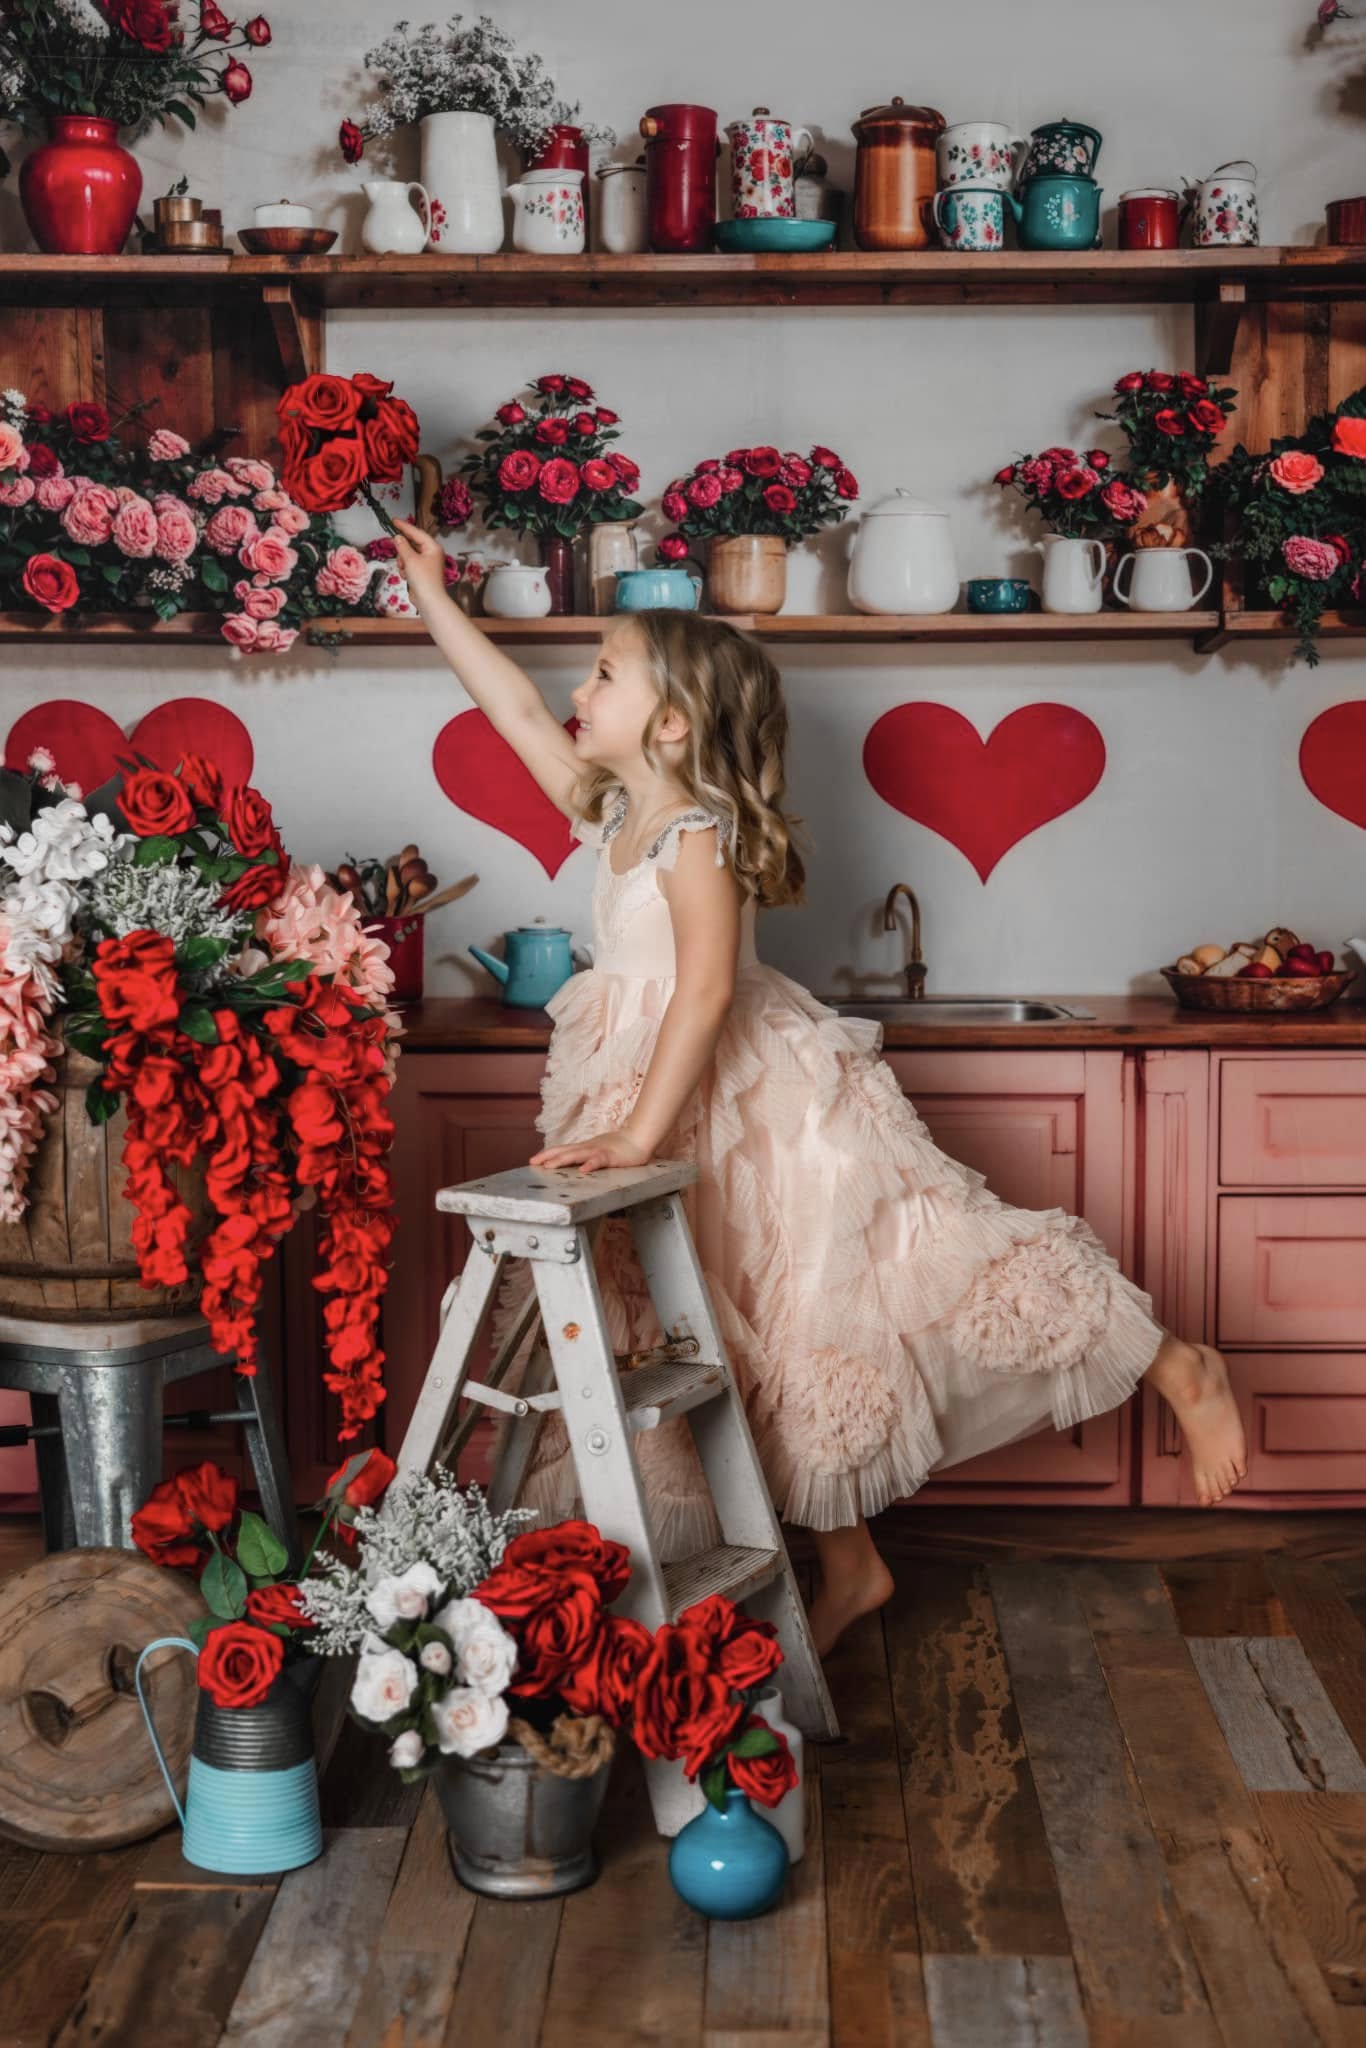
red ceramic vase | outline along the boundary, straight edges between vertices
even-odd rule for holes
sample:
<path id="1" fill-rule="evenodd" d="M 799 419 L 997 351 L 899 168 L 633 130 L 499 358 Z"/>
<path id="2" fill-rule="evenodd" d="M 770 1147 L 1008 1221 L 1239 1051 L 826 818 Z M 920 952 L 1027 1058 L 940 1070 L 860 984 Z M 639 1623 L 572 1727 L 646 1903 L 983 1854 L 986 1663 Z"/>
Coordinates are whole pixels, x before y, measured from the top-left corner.
<path id="1" fill-rule="evenodd" d="M 49 140 L 28 155 L 20 171 L 20 194 L 26 218 L 42 252 L 61 255 L 116 255 L 121 253 L 131 229 L 142 189 L 142 176 L 135 158 L 118 144 L 115 121 L 80 115 L 49 116 Z"/>
<path id="2" fill-rule="evenodd" d="M 575 608 L 574 568 L 573 543 L 568 539 L 557 534 L 543 534 L 540 539 L 541 562 L 546 570 L 551 599 L 550 612 L 553 616 L 573 615 Z"/>

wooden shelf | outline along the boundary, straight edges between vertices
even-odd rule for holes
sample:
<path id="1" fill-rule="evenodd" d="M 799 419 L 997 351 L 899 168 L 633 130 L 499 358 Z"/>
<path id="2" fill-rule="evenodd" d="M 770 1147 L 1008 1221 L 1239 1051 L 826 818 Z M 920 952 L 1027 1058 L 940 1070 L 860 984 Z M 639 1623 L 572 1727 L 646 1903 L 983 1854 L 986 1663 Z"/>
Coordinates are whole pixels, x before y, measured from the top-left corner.
<path id="1" fill-rule="evenodd" d="M 1013 616 L 954 614 L 923 616 L 810 615 L 738 616 L 728 622 L 764 642 L 786 644 L 874 645 L 907 642 L 956 644 L 1127 643 L 1155 640 L 1192 640 L 1217 634 L 1221 624 L 1218 612 L 1192 611 L 1180 614 L 1107 613 L 1077 616 L 1036 613 Z M 66 647 L 86 641 L 102 644 L 147 645 L 169 640 L 223 646 L 219 615 L 185 613 L 164 624 L 135 614 L 87 615 L 82 620 L 0 612 L 0 644 L 57 642 Z M 477 622 L 492 640 L 523 644 L 595 644 L 612 621 L 609 617 L 562 616 L 527 620 L 480 618 Z M 359 617 L 312 620 L 304 630 L 309 639 L 339 640 L 348 648 L 422 647 L 431 643 L 421 622 Z"/>

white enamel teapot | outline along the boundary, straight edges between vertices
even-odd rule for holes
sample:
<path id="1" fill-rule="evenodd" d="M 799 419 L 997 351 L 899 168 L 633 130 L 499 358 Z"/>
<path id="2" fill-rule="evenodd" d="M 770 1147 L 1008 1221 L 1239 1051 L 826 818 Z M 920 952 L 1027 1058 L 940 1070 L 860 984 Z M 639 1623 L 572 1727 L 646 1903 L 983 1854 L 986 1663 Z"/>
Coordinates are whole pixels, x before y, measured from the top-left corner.
<path id="1" fill-rule="evenodd" d="M 958 597 L 960 585 L 948 512 L 900 487 L 866 509 L 856 526 L 847 589 L 853 607 L 863 613 L 897 615 L 937 614 L 951 611 Z"/>

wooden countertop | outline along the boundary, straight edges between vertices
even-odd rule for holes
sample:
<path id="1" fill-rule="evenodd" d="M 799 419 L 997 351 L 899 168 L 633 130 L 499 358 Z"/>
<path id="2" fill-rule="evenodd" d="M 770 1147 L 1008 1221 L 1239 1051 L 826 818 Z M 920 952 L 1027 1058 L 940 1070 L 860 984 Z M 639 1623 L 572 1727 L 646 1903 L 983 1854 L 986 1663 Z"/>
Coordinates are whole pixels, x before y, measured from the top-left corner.
<path id="1" fill-rule="evenodd" d="M 1366 1049 L 1366 1002 L 1351 999 L 1363 985 L 1359 982 L 1328 1009 L 1297 1013 L 1239 1014 L 1182 1010 L 1167 995 L 1049 995 L 1051 999 L 1091 1011 L 1096 1021 L 1061 1020 L 1029 1024 L 985 1024 L 939 1023 L 928 1021 L 884 1026 L 884 1050 L 942 1048 L 970 1049 L 1210 1047 L 1217 1049 Z M 489 997 L 436 997 L 403 1009 L 404 1046 L 407 1051 L 543 1050 L 549 1042 L 553 1022 L 543 1010 L 521 1010 Z"/>

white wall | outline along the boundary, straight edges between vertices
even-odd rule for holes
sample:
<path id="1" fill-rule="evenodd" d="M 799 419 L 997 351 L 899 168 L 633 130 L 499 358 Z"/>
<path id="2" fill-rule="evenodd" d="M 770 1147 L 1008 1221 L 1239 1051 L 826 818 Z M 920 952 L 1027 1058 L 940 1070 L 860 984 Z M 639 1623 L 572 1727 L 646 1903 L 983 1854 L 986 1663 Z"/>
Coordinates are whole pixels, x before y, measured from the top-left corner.
<path id="1" fill-rule="evenodd" d="M 880 901 L 897 878 L 919 892 L 932 990 L 1113 992 L 1163 986 L 1153 970 L 1201 939 L 1228 941 L 1285 921 L 1334 947 L 1366 926 L 1366 847 L 1358 830 L 1315 803 L 1297 774 L 1300 734 L 1323 707 L 1363 693 L 1359 656 L 1329 645 L 1318 671 L 1287 667 L 1283 648 L 1205 657 L 1155 642 L 1150 649 L 793 649 L 784 656 L 794 734 L 788 782 L 815 841 L 808 905 L 761 921 L 761 953 L 823 994 L 900 965 L 901 941 L 881 933 Z M 1267 243 L 1316 240 L 1325 201 L 1363 188 L 1363 127 L 1341 103 L 1361 35 L 1343 24 L 1323 48 L 1305 44 L 1306 0 L 1092 9 L 1064 0 L 913 9 L 873 0 L 840 9 L 700 0 L 684 13 L 615 0 L 516 0 L 497 17 L 555 67 L 562 91 L 629 139 L 646 104 L 693 97 L 719 107 L 723 122 L 761 102 L 823 132 L 834 175 L 850 182 L 858 110 L 895 92 L 939 106 L 950 119 L 991 116 L 1028 126 L 1068 113 L 1105 131 L 1100 170 L 1109 201 L 1131 184 L 1178 181 L 1245 153 L 1260 166 Z M 328 365 L 390 376 L 423 418 L 424 444 L 447 460 L 523 380 L 553 366 L 586 376 L 622 418 L 651 500 L 675 472 L 742 440 L 833 444 L 858 473 L 866 500 L 906 484 L 951 508 L 963 576 L 1020 567 L 1027 535 L 985 479 L 1014 453 L 1058 440 L 1119 445 L 1089 414 L 1124 369 L 1190 363 L 1190 315 L 1180 308 L 1013 310 L 469 316 L 461 313 L 333 315 Z M 464 948 L 541 914 L 588 938 L 592 855 L 577 851 L 552 883 L 530 854 L 451 807 L 430 774 L 434 736 L 469 701 L 434 656 L 405 652 L 240 665 L 209 649 L 154 649 L 108 659 L 92 652 L 6 650 L 0 722 L 55 695 L 88 698 L 128 727 L 155 703 L 185 694 L 221 699 L 251 727 L 260 786 L 272 797 L 294 856 L 324 861 L 417 839 L 441 877 L 479 871 L 480 888 L 432 921 L 428 983 L 433 994 L 488 988 Z M 1044 699 L 1082 708 L 1104 734 L 1108 767 L 1088 801 L 1012 849 L 983 886 L 963 854 L 882 803 L 861 773 L 862 740 L 886 709 L 917 698 L 953 704 L 985 733 L 1017 706 Z M 273 0 L 274 46 L 258 56 L 253 101 L 181 143 L 159 136 L 138 145 L 150 197 L 183 169 L 231 227 L 282 193 L 313 202 L 355 248 L 359 179 L 335 155 L 336 125 L 360 103 L 359 56 L 390 22 L 369 0 Z M 843 534 L 791 558 L 789 610 L 841 608 Z M 535 674 L 562 717 L 587 656 L 574 648 L 535 661 Z M 0 247 L 26 247 L 11 191 L 0 203 Z M 417 169 L 415 137 L 399 168 Z"/>

